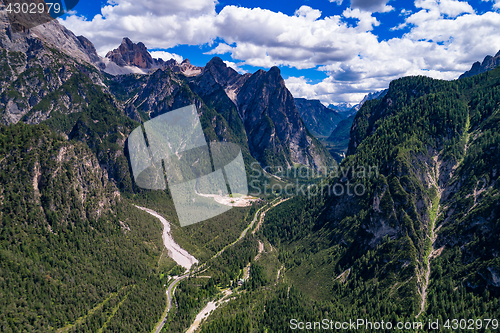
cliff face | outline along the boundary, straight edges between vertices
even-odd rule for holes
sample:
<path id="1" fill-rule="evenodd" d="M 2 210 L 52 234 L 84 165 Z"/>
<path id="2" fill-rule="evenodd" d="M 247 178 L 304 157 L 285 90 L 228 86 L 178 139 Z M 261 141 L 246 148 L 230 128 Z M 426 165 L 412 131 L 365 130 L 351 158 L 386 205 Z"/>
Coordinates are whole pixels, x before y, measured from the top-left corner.
<path id="1" fill-rule="evenodd" d="M 30 123 L 38 123 L 49 118 L 52 112 L 58 112 L 64 114 L 80 111 L 89 104 L 92 91 L 105 91 L 102 82 L 103 78 L 99 68 L 102 68 L 102 63 L 93 46 L 86 38 L 76 36 L 54 20 L 23 32 L 14 33 L 13 29 L 4 10 L 0 10 L 0 65 L 2 69 L 0 76 L 0 123 L 7 124 L 17 123 L 21 120 Z"/>
<path id="2" fill-rule="evenodd" d="M 155 63 L 153 59 L 144 44 L 140 42 L 136 44 L 132 42 L 129 38 L 123 38 L 121 45 L 117 49 L 110 51 L 106 54 L 106 58 L 114 62 L 119 66 L 135 66 L 142 69 L 150 69 Z"/>
<path id="3" fill-rule="evenodd" d="M 3 197 L 0 203 L 0 216 L 4 219 L 14 213 L 13 208 L 17 206 L 22 207 L 15 219 L 25 220 L 28 224 L 33 223 L 49 229 L 62 227 L 74 222 L 75 218 L 83 220 L 96 220 L 100 217 L 113 211 L 120 200 L 120 193 L 114 183 L 109 181 L 107 173 L 101 168 L 97 159 L 91 150 L 80 142 L 69 142 L 60 136 L 53 133 L 45 127 L 30 127 L 26 125 L 14 125 L 0 128 L 0 136 L 4 143 L 0 167 L 3 171 L 0 186 L 0 195 L 11 193 L 23 194 L 17 198 L 9 196 Z"/>
<path id="4" fill-rule="evenodd" d="M 317 140 L 309 134 L 301 119 L 293 97 L 286 87 L 278 67 L 273 67 L 267 72 L 260 70 L 249 77 L 237 93 L 238 111 L 244 123 L 249 139 L 249 146 L 255 157 L 265 165 L 280 165 L 284 167 L 290 167 L 296 164 L 306 165 L 314 169 L 331 164 L 331 158 L 329 154 Z"/>
<path id="5" fill-rule="evenodd" d="M 145 113 L 151 118 L 174 109 L 191 104 L 196 105 L 209 132 L 214 132 L 209 137 L 217 137 L 223 140 L 229 140 L 242 145 L 245 150 L 263 166 L 281 166 L 285 168 L 300 164 L 316 169 L 335 163 L 329 154 L 317 140 L 308 133 L 299 115 L 293 97 L 286 87 L 278 68 L 273 68 L 266 72 L 261 70 L 253 74 L 241 75 L 228 66 L 219 58 L 213 58 L 201 71 L 199 75 L 186 76 L 184 72 L 174 72 L 175 66 L 164 66 L 145 78 L 133 77 L 124 78 L 116 77 L 114 82 L 119 82 L 120 89 L 127 91 L 121 98 L 129 101 L 129 107 Z M 124 87 L 125 81 L 128 87 Z"/>
<path id="6" fill-rule="evenodd" d="M 301 117 L 308 130 L 314 135 L 318 137 L 328 137 L 337 126 L 341 120 L 343 120 L 345 116 L 334 110 L 326 107 L 318 100 L 309 100 L 301 98 L 296 98 L 295 103 Z"/>
<path id="7" fill-rule="evenodd" d="M 478 61 L 473 64 L 470 70 L 464 73 L 459 77 L 460 79 L 477 75 L 493 69 L 500 65 L 500 51 L 493 57 L 489 55 L 485 57 L 482 63 Z"/>

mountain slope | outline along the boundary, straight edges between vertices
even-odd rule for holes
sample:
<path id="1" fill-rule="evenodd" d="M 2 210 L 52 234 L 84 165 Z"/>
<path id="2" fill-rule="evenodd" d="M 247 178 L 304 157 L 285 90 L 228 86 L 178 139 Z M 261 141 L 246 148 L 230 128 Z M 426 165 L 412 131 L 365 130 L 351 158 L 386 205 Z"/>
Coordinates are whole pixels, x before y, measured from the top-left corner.
<path id="1" fill-rule="evenodd" d="M 262 167 L 269 166 L 293 167 L 300 164 L 315 169 L 331 165 L 335 163 L 324 147 L 312 136 L 307 131 L 300 117 L 291 94 L 286 87 L 278 68 L 273 68 L 268 72 L 261 70 L 253 74 L 241 75 L 229 67 L 219 58 L 214 57 L 203 69 L 200 75 L 187 76 L 168 67 L 158 69 L 149 76 L 128 75 L 115 77 L 108 83 L 113 93 L 125 103 L 125 109 L 130 110 L 130 114 L 142 114 L 144 119 L 149 119 L 174 109 L 194 103 L 199 111 L 208 140 L 227 140 L 241 145 L 248 156 L 246 160 L 248 165 L 253 158 L 258 161 Z"/>
<path id="2" fill-rule="evenodd" d="M 499 294 L 497 279 L 500 266 L 497 259 L 500 215 L 499 198 L 498 160 L 493 158 L 499 150 L 500 68 L 473 78 L 449 82 L 420 77 L 409 77 L 392 82 L 385 98 L 367 102 L 356 115 L 352 128 L 348 155 L 340 167 L 348 173 L 333 179 L 329 185 L 350 183 L 364 187 L 365 191 L 358 196 L 345 193 L 314 200 L 307 205 L 315 223 L 305 226 L 298 207 L 297 215 L 290 216 L 290 207 L 284 207 L 268 214 L 269 220 L 264 232 L 275 245 L 280 244 L 290 258 L 306 256 L 317 274 L 311 275 L 307 265 L 296 259 L 289 261 L 289 276 L 304 291 L 320 299 L 342 299 L 348 302 L 359 302 L 352 311 L 377 307 L 373 300 L 385 299 L 389 320 L 391 312 L 406 317 L 419 315 L 444 318 L 456 302 L 451 299 L 445 304 L 438 300 L 452 297 L 477 299 L 461 308 L 461 315 L 481 310 L 476 306 L 482 302 L 490 314 L 496 313 Z M 361 172 L 361 167 L 379 170 L 379 175 Z M 325 276 L 338 276 L 335 281 Z M 298 201 L 289 205 L 304 205 Z M 482 292 L 486 287 L 488 294 Z"/>
<path id="3" fill-rule="evenodd" d="M 91 43 L 83 37 L 77 37 L 72 33 L 54 20 L 24 32 L 14 34 L 4 10 L 0 10 L 0 25 L 4 27 L 0 33 L 0 65 L 2 69 L 0 80 L 0 123 L 7 124 L 16 123 L 23 118 L 23 122 L 38 123 L 50 117 L 51 112 L 66 114 L 79 111 L 88 105 L 96 90 L 105 91 L 102 81 L 102 76 L 99 69 L 100 61 Z M 81 86 L 75 85 L 76 81 L 81 82 Z"/>
<path id="4" fill-rule="evenodd" d="M 344 117 L 339 113 L 326 107 L 318 100 L 309 100 L 301 98 L 295 98 L 295 103 L 301 117 L 309 131 L 317 137 L 328 137 Z"/>
<path id="5" fill-rule="evenodd" d="M 301 164 L 316 169 L 330 165 L 332 161 L 327 151 L 314 137 L 309 135 L 300 117 L 291 93 L 288 91 L 277 67 L 273 67 L 267 72 L 260 70 L 249 77 L 238 93 L 238 111 L 244 123 L 249 139 L 249 146 L 253 156 L 263 165 L 272 166 L 292 167 L 296 164 Z"/>
<path id="6" fill-rule="evenodd" d="M 110 181 L 91 150 L 80 142 L 69 142 L 43 125 L 19 125 L 0 126 L 0 283 L 1 325 L 4 332 L 36 331 L 44 332 L 65 327 L 70 331 L 97 331 L 100 320 L 109 320 L 109 326 L 116 326 L 118 317 L 129 317 L 135 320 L 118 323 L 121 332 L 150 331 L 162 312 L 156 304 L 166 302 L 159 279 L 152 271 L 161 246 L 160 227 L 151 219 L 137 211 L 123 199 L 115 185 Z M 141 311 L 133 307 L 137 302 L 141 302 Z M 110 311 L 116 309 L 116 318 Z"/>
<path id="7" fill-rule="evenodd" d="M 500 51 L 493 57 L 489 55 L 485 57 L 482 63 L 479 62 L 475 62 L 472 66 L 470 70 L 460 75 L 459 79 L 465 78 L 480 74 L 493 69 L 498 66 L 500 66 Z"/>

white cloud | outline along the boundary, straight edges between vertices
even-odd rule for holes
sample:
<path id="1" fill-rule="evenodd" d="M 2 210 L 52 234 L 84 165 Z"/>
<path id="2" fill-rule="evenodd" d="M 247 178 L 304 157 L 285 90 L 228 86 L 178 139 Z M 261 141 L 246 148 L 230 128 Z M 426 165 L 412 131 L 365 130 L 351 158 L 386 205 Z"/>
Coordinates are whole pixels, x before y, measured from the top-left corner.
<path id="1" fill-rule="evenodd" d="M 140 1 L 122 0 L 115 0 L 101 9 L 101 13 L 90 20 L 82 16 L 70 15 L 59 21 L 77 34 L 83 34 L 94 43 L 99 54 L 104 55 L 110 50 L 118 46 L 123 37 L 127 36 L 134 41 L 142 41 L 148 48 L 169 48 L 179 44 L 195 45 L 208 43 L 216 37 L 216 32 L 213 28 L 213 21 L 216 16 L 214 0 L 189 0 L 185 1 L 169 0 L 144 0 Z"/>
<path id="2" fill-rule="evenodd" d="M 167 60 L 173 59 L 180 63 L 183 61 L 183 57 L 180 55 L 174 53 L 170 53 L 165 51 L 152 51 L 150 53 L 153 58 L 157 58 L 162 59 L 165 61 L 169 61 Z"/>
<path id="3" fill-rule="evenodd" d="M 380 24 L 371 12 L 392 10 L 387 0 L 367 0 L 351 1 L 351 6 L 340 15 L 322 17 L 322 12 L 309 6 L 302 6 L 290 15 L 263 9 L 226 6 L 217 14 L 214 0 L 191 0 L 184 2 L 169 0 L 148 0 L 140 2 L 128 0 L 116 0 L 102 9 L 102 14 L 88 20 L 72 14 L 60 22 L 78 34 L 83 34 L 93 42 L 101 55 L 117 47 L 125 35 L 135 42 L 142 41 L 148 48 L 167 49 L 179 44 L 197 45 L 211 43 L 218 38 L 223 41 L 214 46 L 207 54 L 229 54 L 234 60 L 227 65 L 240 70 L 243 64 L 267 68 L 278 65 L 295 67 L 299 69 L 318 68 L 329 75 L 320 83 L 313 84 L 304 78 L 290 78 L 286 80 L 290 90 L 298 97 L 318 98 L 325 102 L 358 102 L 366 93 L 386 88 L 391 80 L 407 75 L 424 75 L 445 79 L 453 79 L 469 68 L 474 61 L 481 60 L 487 54 L 496 54 L 500 47 L 500 13 L 493 11 L 478 15 L 467 2 L 452 0 L 417 0 L 415 4 L 416 10 L 401 10 L 403 23 L 399 22 L 392 30 L 408 27 L 410 31 L 400 38 L 379 41 L 372 29 Z M 353 26 L 348 25 L 346 18 L 357 19 Z M 495 6 L 500 6 L 500 0 L 496 0 Z"/>
<path id="4" fill-rule="evenodd" d="M 348 8 L 343 12 L 343 16 L 347 18 L 354 18 L 358 19 L 358 24 L 356 28 L 360 31 L 362 32 L 366 31 L 370 31 L 372 30 L 374 26 L 379 26 L 380 22 L 368 12 L 362 11 L 359 9 L 354 9 Z"/>
<path id="5" fill-rule="evenodd" d="M 439 8 L 440 12 L 447 15 L 451 17 L 456 17 L 462 14 L 467 13 L 473 13 L 475 12 L 473 8 L 467 2 L 450 0 L 441 0 L 439 3 Z"/>
<path id="6" fill-rule="evenodd" d="M 308 6 L 302 5 L 299 9 L 295 11 L 295 16 L 299 17 L 303 17 L 310 21 L 314 21 L 319 18 L 321 17 L 321 11 L 312 8 Z"/>
<path id="7" fill-rule="evenodd" d="M 249 72 L 239 67 L 241 65 L 230 61 L 224 61 L 224 62 L 227 66 L 232 68 L 238 72 L 238 73 L 243 74 Z"/>

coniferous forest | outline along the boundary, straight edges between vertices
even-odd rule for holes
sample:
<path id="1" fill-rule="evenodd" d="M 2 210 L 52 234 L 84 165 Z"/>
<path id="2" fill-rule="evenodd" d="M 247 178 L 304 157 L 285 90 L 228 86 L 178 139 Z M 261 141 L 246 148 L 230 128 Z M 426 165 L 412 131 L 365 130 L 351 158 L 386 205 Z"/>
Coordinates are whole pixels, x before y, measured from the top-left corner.
<path id="1" fill-rule="evenodd" d="M 334 111 L 316 101 L 294 99 L 278 67 L 242 74 L 216 56 L 201 68 L 184 61 L 153 59 L 145 46 L 125 38 L 119 48 L 110 52 L 105 64 L 90 41 L 74 34 L 57 22 L 48 22 L 43 31 L 15 28 L 8 19 L 4 5 L 0 4 L 0 74 L 0 332 L 194 332 L 277 332 L 314 331 L 496 332 L 500 325 L 500 67 L 493 66 L 493 59 L 456 80 L 440 80 L 422 76 L 406 76 L 392 81 L 387 90 L 369 95 L 360 107 Z M 169 183 L 162 189 L 144 189 L 135 182 L 128 137 L 136 129 L 145 129 L 148 121 L 171 111 L 194 104 L 207 146 L 215 142 L 229 142 L 239 146 L 249 186 L 249 196 L 235 192 L 229 185 L 205 195 L 217 201 L 227 189 L 226 204 L 236 207 L 199 223 L 181 227 Z M 198 156 L 189 164 L 188 177 L 198 178 L 197 170 L 202 157 Z M 218 172 L 213 156 L 206 160 L 211 172 Z M 160 175 L 168 179 L 167 162 L 162 161 Z M 150 151 L 151 138 L 145 131 L 144 141 Z M 230 179 L 226 168 L 222 178 Z M 181 161 L 182 151 L 174 152 Z"/>

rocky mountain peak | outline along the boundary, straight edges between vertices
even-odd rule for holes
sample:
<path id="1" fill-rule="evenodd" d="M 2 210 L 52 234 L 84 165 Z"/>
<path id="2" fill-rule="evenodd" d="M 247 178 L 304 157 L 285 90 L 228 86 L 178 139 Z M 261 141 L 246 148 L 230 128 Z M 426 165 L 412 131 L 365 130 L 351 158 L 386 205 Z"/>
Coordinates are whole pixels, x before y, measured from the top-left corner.
<path id="1" fill-rule="evenodd" d="M 329 164 L 331 158 L 324 148 L 319 144 L 314 144 L 301 119 L 293 97 L 287 88 L 278 68 L 273 66 L 269 71 L 260 70 L 249 76 L 241 76 L 246 78 L 245 83 L 237 92 L 237 104 L 239 113 L 249 137 L 249 147 L 252 154 L 262 165 L 272 165 L 278 163 L 286 167 L 296 164 L 303 164 L 315 169 Z M 277 160 L 271 162 L 268 156 L 278 156 Z"/>
<path id="2" fill-rule="evenodd" d="M 324 137 L 329 136 L 337 125 L 344 117 L 338 112 L 328 108 L 323 105 L 320 100 L 309 100 L 302 98 L 295 98 L 295 104 L 304 123 L 311 133 L 317 137 Z"/>
<path id="3" fill-rule="evenodd" d="M 204 69 L 203 73 L 210 73 L 213 77 L 215 81 L 225 88 L 231 85 L 238 80 L 241 75 L 231 68 L 227 66 L 222 59 L 218 57 L 213 57 L 207 64 Z"/>
<path id="4" fill-rule="evenodd" d="M 469 77 L 480 74 L 493 69 L 500 65 L 500 50 L 493 58 L 491 55 L 487 55 L 484 59 L 482 63 L 478 61 L 473 64 L 470 70 L 460 75 L 459 79 Z"/>
<path id="5" fill-rule="evenodd" d="M 102 61 L 102 58 L 98 55 L 96 50 L 92 42 L 85 37 L 83 36 L 78 36 L 77 38 L 80 43 L 85 50 L 90 59 L 93 63 L 98 65 L 101 69 L 105 69 L 105 65 Z"/>
<path id="6" fill-rule="evenodd" d="M 180 64 L 174 59 L 170 59 L 165 62 L 160 59 L 154 59 L 159 66 L 163 69 L 169 69 L 176 73 L 181 73 L 187 76 L 194 76 L 200 74 L 204 68 L 195 66 L 190 63 L 189 59 L 184 59 Z"/>
<path id="7" fill-rule="evenodd" d="M 12 25 L 7 13 L 4 2 L 0 2 L 0 47 L 9 51 L 26 52 L 36 50 L 42 51 L 45 44 L 50 44 L 52 47 L 62 51 L 72 57 L 93 64 L 98 67 L 102 68 L 102 60 L 97 54 L 94 47 L 90 41 L 83 36 L 77 37 L 56 20 L 51 20 L 45 23 L 31 28 L 19 29 Z"/>
<path id="8" fill-rule="evenodd" d="M 151 55 L 148 51 L 145 45 L 141 42 L 136 44 L 132 42 L 129 38 L 125 37 L 122 41 L 121 45 L 117 49 L 110 51 L 106 54 L 106 58 L 110 60 L 119 66 L 135 66 L 142 69 L 148 69 L 152 68 L 155 62 Z"/>
<path id="9" fill-rule="evenodd" d="M 282 75 L 280 70 L 277 66 L 274 66 L 270 68 L 268 72 L 269 75 L 278 76 Z"/>
<path id="10" fill-rule="evenodd" d="M 106 72 L 113 75 L 117 75 L 133 73 L 146 74 L 150 73 L 159 68 L 165 70 L 169 69 L 176 73 L 182 73 L 187 76 L 191 76 L 200 74 L 203 68 L 192 65 L 188 59 L 184 59 L 180 64 L 174 59 L 170 59 L 166 61 L 162 59 L 154 59 L 149 52 L 146 46 L 142 42 L 134 43 L 126 36 L 118 48 L 108 52 L 106 56 Z"/>

